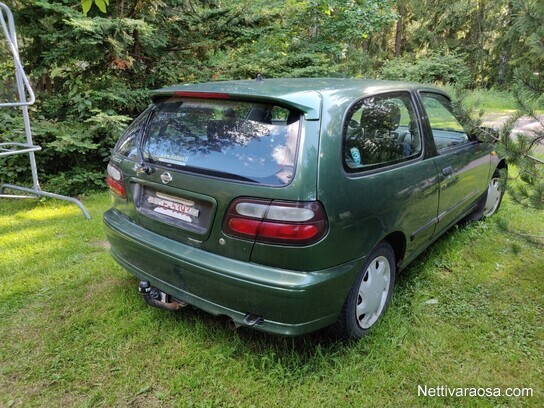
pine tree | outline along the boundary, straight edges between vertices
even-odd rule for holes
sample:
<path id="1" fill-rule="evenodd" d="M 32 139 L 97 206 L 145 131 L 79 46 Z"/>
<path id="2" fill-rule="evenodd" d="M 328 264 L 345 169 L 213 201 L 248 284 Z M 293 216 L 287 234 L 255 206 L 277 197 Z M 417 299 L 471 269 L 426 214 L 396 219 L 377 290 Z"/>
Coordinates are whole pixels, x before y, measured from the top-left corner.
<path id="1" fill-rule="evenodd" d="M 517 45 L 513 54 L 514 74 L 514 92 L 518 105 L 518 109 L 509 119 L 501 130 L 500 135 L 499 151 L 507 160 L 509 164 L 517 167 L 518 172 L 514 182 L 510 181 L 509 193 L 514 202 L 525 207 L 544 211 L 544 160 L 536 156 L 544 157 L 544 74 L 542 70 L 544 63 L 544 0 L 520 0 L 512 2 L 514 21 L 507 33 L 508 39 Z M 539 245 L 544 245 L 544 226 L 540 225 L 539 235 L 527 234 L 503 220 L 498 224 L 505 230 L 516 233 Z M 523 118 L 531 118 L 535 126 L 527 132 L 515 134 L 514 127 Z"/>
<path id="2" fill-rule="evenodd" d="M 519 169 L 519 178 L 522 182 L 515 185 L 510 191 L 512 197 L 517 203 L 540 210 L 544 210 L 544 161 L 536 156 L 537 147 L 542 153 L 544 140 L 544 73 L 542 69 L 544 65 L 544 10 L 544 0 L 521 0 L 514 3 L 514 23 L 507 34 L 519 44 L 517 56 L 518 65 L 514 71 L 514 91 L 518 105 L 518 109 L 510 118 L 505 125 L 501 133 L 501 148 L 509 163 L 516 165 Z M 523 117 L 531 118 L 536 125 L 528 132 L 516 135 L 512 133 L 515 124 Z"/>

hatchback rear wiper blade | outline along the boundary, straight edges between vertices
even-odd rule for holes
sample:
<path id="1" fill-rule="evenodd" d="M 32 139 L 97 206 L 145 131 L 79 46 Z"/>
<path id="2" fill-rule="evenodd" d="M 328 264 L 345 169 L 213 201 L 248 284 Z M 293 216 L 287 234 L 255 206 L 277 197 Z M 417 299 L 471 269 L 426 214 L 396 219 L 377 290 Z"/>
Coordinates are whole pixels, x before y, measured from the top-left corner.
<path id="1" fill-rule="evenodd" d="M 214 177 L 218 177 L 233 180 L 248 182 L 257 183 L 261 184 L 258 180 L 244 176 L 220 170 L 208 169 L 187 165 L 181 166 L 175 166 L 181 170 L 188 171 Z"/>
<path id="2" fill-rule="evenodd" d="M 137 174 L 151 174 L 151 167 L 149 167 L 145 161 L 143 152 L 143 148 L 145 133 L 147 127 L 152 115 L 150 115 L 141 126 L 138 133 L 136 141 L 136 147 L 138 164 L 134 167 Z"/>

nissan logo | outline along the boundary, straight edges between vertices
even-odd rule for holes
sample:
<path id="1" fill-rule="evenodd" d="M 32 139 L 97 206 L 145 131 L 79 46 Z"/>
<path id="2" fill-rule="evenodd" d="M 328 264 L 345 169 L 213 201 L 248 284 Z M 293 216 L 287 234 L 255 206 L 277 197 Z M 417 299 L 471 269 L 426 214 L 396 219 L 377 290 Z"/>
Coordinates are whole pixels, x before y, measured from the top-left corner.
<path id="1" fill-rule="evenodd" d="M 164 184 L 168 184 L 173 179 L 170 173 L 168 172 L 164 172 L 160 177 L 162 181 Z"/>

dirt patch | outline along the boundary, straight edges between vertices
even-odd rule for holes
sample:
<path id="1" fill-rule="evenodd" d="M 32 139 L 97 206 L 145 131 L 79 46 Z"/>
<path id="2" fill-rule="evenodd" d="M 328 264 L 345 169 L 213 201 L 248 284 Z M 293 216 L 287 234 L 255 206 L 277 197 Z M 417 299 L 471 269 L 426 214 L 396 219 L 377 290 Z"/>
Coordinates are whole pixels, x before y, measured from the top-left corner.
<path id="1" fill-rule="evenodd" d="M 108 241 L 104 240 L 100 240 L 98 241 L 94 241 L 90 243 L 91 246 L 99 248 L 102 248 L 109 251 L 111 247 Z"/>
<path id="2" fill-rule="evenodd" d="M 510 118 L 512 112 L 490 113 L 485 113 L 482 119 L 482 125 L 491 127 L 498 128 L 503 126 L 506 121 Z M 530 134 L 532 130 L 536 130 L 540 125 L 540 123 L 534 119 L 529 117 L 522 117 L 517 121 L 513 130 L 513 134 L 522 132 Z M 544 116 L 540 116 L 540 122 L 544 121 Z"/>
<path id="3" fill-rule="evenodd" d="M 535 131 L 540 128 L 542 131 L 541 124 L 533 118 L 525 117 L 521 117 L 516 123 L 512 131 L 512 136 L 523 133 L 533 137 Z M 493 113 L 486 113 L 482 119 L 482 125 L 498 129 L 502 127 L 514 111 L 509 112 Z M 534 147 L 534 152 L 539 153 L 544 153 L 544 144 L 540 143 Z M 539 117 L 540 122 L 544 122 L 544 115 Z"/>

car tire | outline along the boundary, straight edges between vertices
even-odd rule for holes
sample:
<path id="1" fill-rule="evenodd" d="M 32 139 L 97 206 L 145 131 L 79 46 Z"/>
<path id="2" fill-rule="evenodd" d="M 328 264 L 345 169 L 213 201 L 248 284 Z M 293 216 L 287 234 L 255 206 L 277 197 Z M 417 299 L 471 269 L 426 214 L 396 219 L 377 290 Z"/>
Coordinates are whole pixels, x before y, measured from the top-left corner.
<path id="1" fill-rule="evenodd" d="M 333 327 L 335 334 L 341 338 L 357 340 L 369 333 L 372 328 L 384 313 L 389 305 L 395 282 L 396 266 L 394 251 L 388 242 L 383 241 L 374 248 L 367 258 L 349 293 L 336 323 Z"/>
<path id="2" fill-rule="evenodd" d="M 469 216 L 469 220 L 478 221 L 492 216 L 498 211 L 504 195 L 504 190 L 501 184 L 499 169 L 496 169 L 488 185 L 487 191 L 482 197 L 478 206 L 474 212 Z"/>

